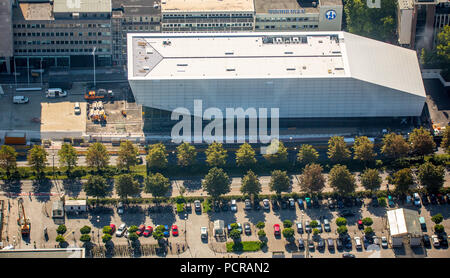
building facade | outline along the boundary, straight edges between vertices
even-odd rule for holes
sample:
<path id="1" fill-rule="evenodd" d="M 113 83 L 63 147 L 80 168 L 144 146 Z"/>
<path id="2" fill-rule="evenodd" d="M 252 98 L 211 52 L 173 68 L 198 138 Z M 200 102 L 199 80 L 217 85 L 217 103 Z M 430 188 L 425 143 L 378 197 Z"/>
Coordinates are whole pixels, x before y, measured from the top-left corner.
<path id="1" fill-rule="evenodd" d="M 181 107 L 193 112 L 195 100 L 201 100 L 204 109 L 215 107 L 224 112 L 227 108 L 279 108 L 279 118 L 360 118 L 383 117 L 416 117 L 421 115 L 425 100 L 425 93 L 417 57 L 414 51 L 343 32 L 300 32 L 266 33 L 253 32 L 249 33 L 181 34 L 128 34 L 128 79 L 137 103 L 147 107 L 168 111 Z"/>
<path id="2" fill-rule="evenodd" d="M 12 0 L 0 0 L 0 27 L 2 31 L 2 38 L 0 41 L 0 72 L 4 72 L 9 73 L 11 72 L 11 59 L 14 55 L 13 50 L 13 41 L 12 18 Z"/>

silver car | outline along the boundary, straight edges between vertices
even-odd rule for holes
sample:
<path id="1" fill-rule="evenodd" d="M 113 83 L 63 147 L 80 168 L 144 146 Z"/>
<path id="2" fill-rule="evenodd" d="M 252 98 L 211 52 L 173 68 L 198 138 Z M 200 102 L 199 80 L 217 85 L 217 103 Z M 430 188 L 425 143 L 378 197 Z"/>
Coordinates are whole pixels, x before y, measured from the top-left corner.
<path id="1" fill-rule="evenodd" d="M 116 236 L 119 237 L 123 236 L 127 228 L 126 229 L 126 224 L 122 223 L 119 227 L 116 232 Z"/>
<path id="2" fill-rule="evenodd" d="M 237 212 L 237 207 L 236 200 L 232 199 L 234 200 L 231 200 L 231 204 L 230 208 L 231 206 L 231 211 L 233 212 Z"/>
<path id="3" fill-rule="evenodd" d="M 270 203 L 268 199 L 264 199 L 263 202 L 263 208 L 266 210 L 270 210 Z"/>

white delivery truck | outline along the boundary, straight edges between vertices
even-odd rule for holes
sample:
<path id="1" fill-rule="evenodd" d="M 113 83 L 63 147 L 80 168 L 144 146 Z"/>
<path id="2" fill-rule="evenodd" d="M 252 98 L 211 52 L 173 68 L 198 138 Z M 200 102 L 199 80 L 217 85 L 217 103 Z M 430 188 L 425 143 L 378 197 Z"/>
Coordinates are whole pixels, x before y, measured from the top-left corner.
<path id="1" fill-rule="evenodd" d="M 46 97 L 48 98 L 65 97 L 67 96 L 67 91 L 64 91 L 60 88 L 50 88 L 47 90 L 47 94 Z"/>

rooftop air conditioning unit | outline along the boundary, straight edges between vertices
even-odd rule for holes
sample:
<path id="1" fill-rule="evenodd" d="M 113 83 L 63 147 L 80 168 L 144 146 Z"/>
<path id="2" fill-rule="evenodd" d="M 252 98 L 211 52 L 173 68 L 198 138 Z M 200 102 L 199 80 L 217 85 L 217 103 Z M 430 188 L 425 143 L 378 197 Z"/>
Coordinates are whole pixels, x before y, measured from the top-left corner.
<path id="1" fill-rule="evenodd" d="M 292 41 L 294 42 L 292 43 L 299 43 L 299 38 L 297 37 L 293 37 Z"/>
<path id="2" fill-rule="evenodd" d="M 282 38 L 276 38 L 276 43 L 282 43 Z"/>

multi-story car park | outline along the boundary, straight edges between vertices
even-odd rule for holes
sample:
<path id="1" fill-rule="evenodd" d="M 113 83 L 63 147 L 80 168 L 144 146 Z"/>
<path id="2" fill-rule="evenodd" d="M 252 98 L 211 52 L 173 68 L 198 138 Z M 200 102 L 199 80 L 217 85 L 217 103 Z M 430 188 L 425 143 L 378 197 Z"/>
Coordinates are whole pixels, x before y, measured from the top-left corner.
<path id="1" fill-rule="evenodd" d="M 14 7 L 13 21 L 14 43 L 14 54 L 17 66 L 26 66 L 31 63 L 39 65 L 41 58 L 46 66 L 69 67 L 78 67 L 93 65 L 92 53 L 95 47 L 96 62 L 99 66 L 111 64 L 112 45 L 111 24 L 111 0 L 95 0 L 81 1 L 79 6 L 72 5 L 72 1 L 60 0 L 36 2 L 19 1 Z"/>
<path id="2" fill-rule="evenodd" d="M 278 1 L 266 0 L 254 0 L 255 6 L 255 31 L 296 31 L 300 30 L 323 31 L 341 31 L 343 9 L 341 0 L 282 0 Z"/>
<path id="3" fill-rule="evenodd" d="M 160 1 L 154 0 L 147 1 L 145 0 L 112 0 L 112 23 L 113 45 L 113 65 L 127 65 L 127 46 L 126 42 L 127 38 L 127 33 L 160 32 L 160 20 L 161 14 Z"/>
<path id="4" fill-rule="evenodd" d="M 163 0 L 161 3 L 161 13 L 162 19 L 161 24 L 163 32 L 206 32 L 241 31 L 254 31 L 254 17 L 255 13 L 254 6 L 254 0 L 231 0 L 215 1 L 193 0 L 188 1 L 184 0 Z"/>
<path id="5" fill-rule="evenodd" d="M 317 118 L 322 119 L 412 117 L 420 116 L 425 102 L 425 91 L 421 76 L 417 57 L 414 51 L 344 32 L 309 32 L 254 33 L 168 34 L 128 34 L 128 79 L 134 95 L 138 104 L 167 111 L 172 111 L 180 106 L 194 112 L 194 100 L 202 100 L 203 109 L 216 107 L 223 111 L 230 107 L 239 108 L 279 108 L 279 117 L 292 119 Z"/>

